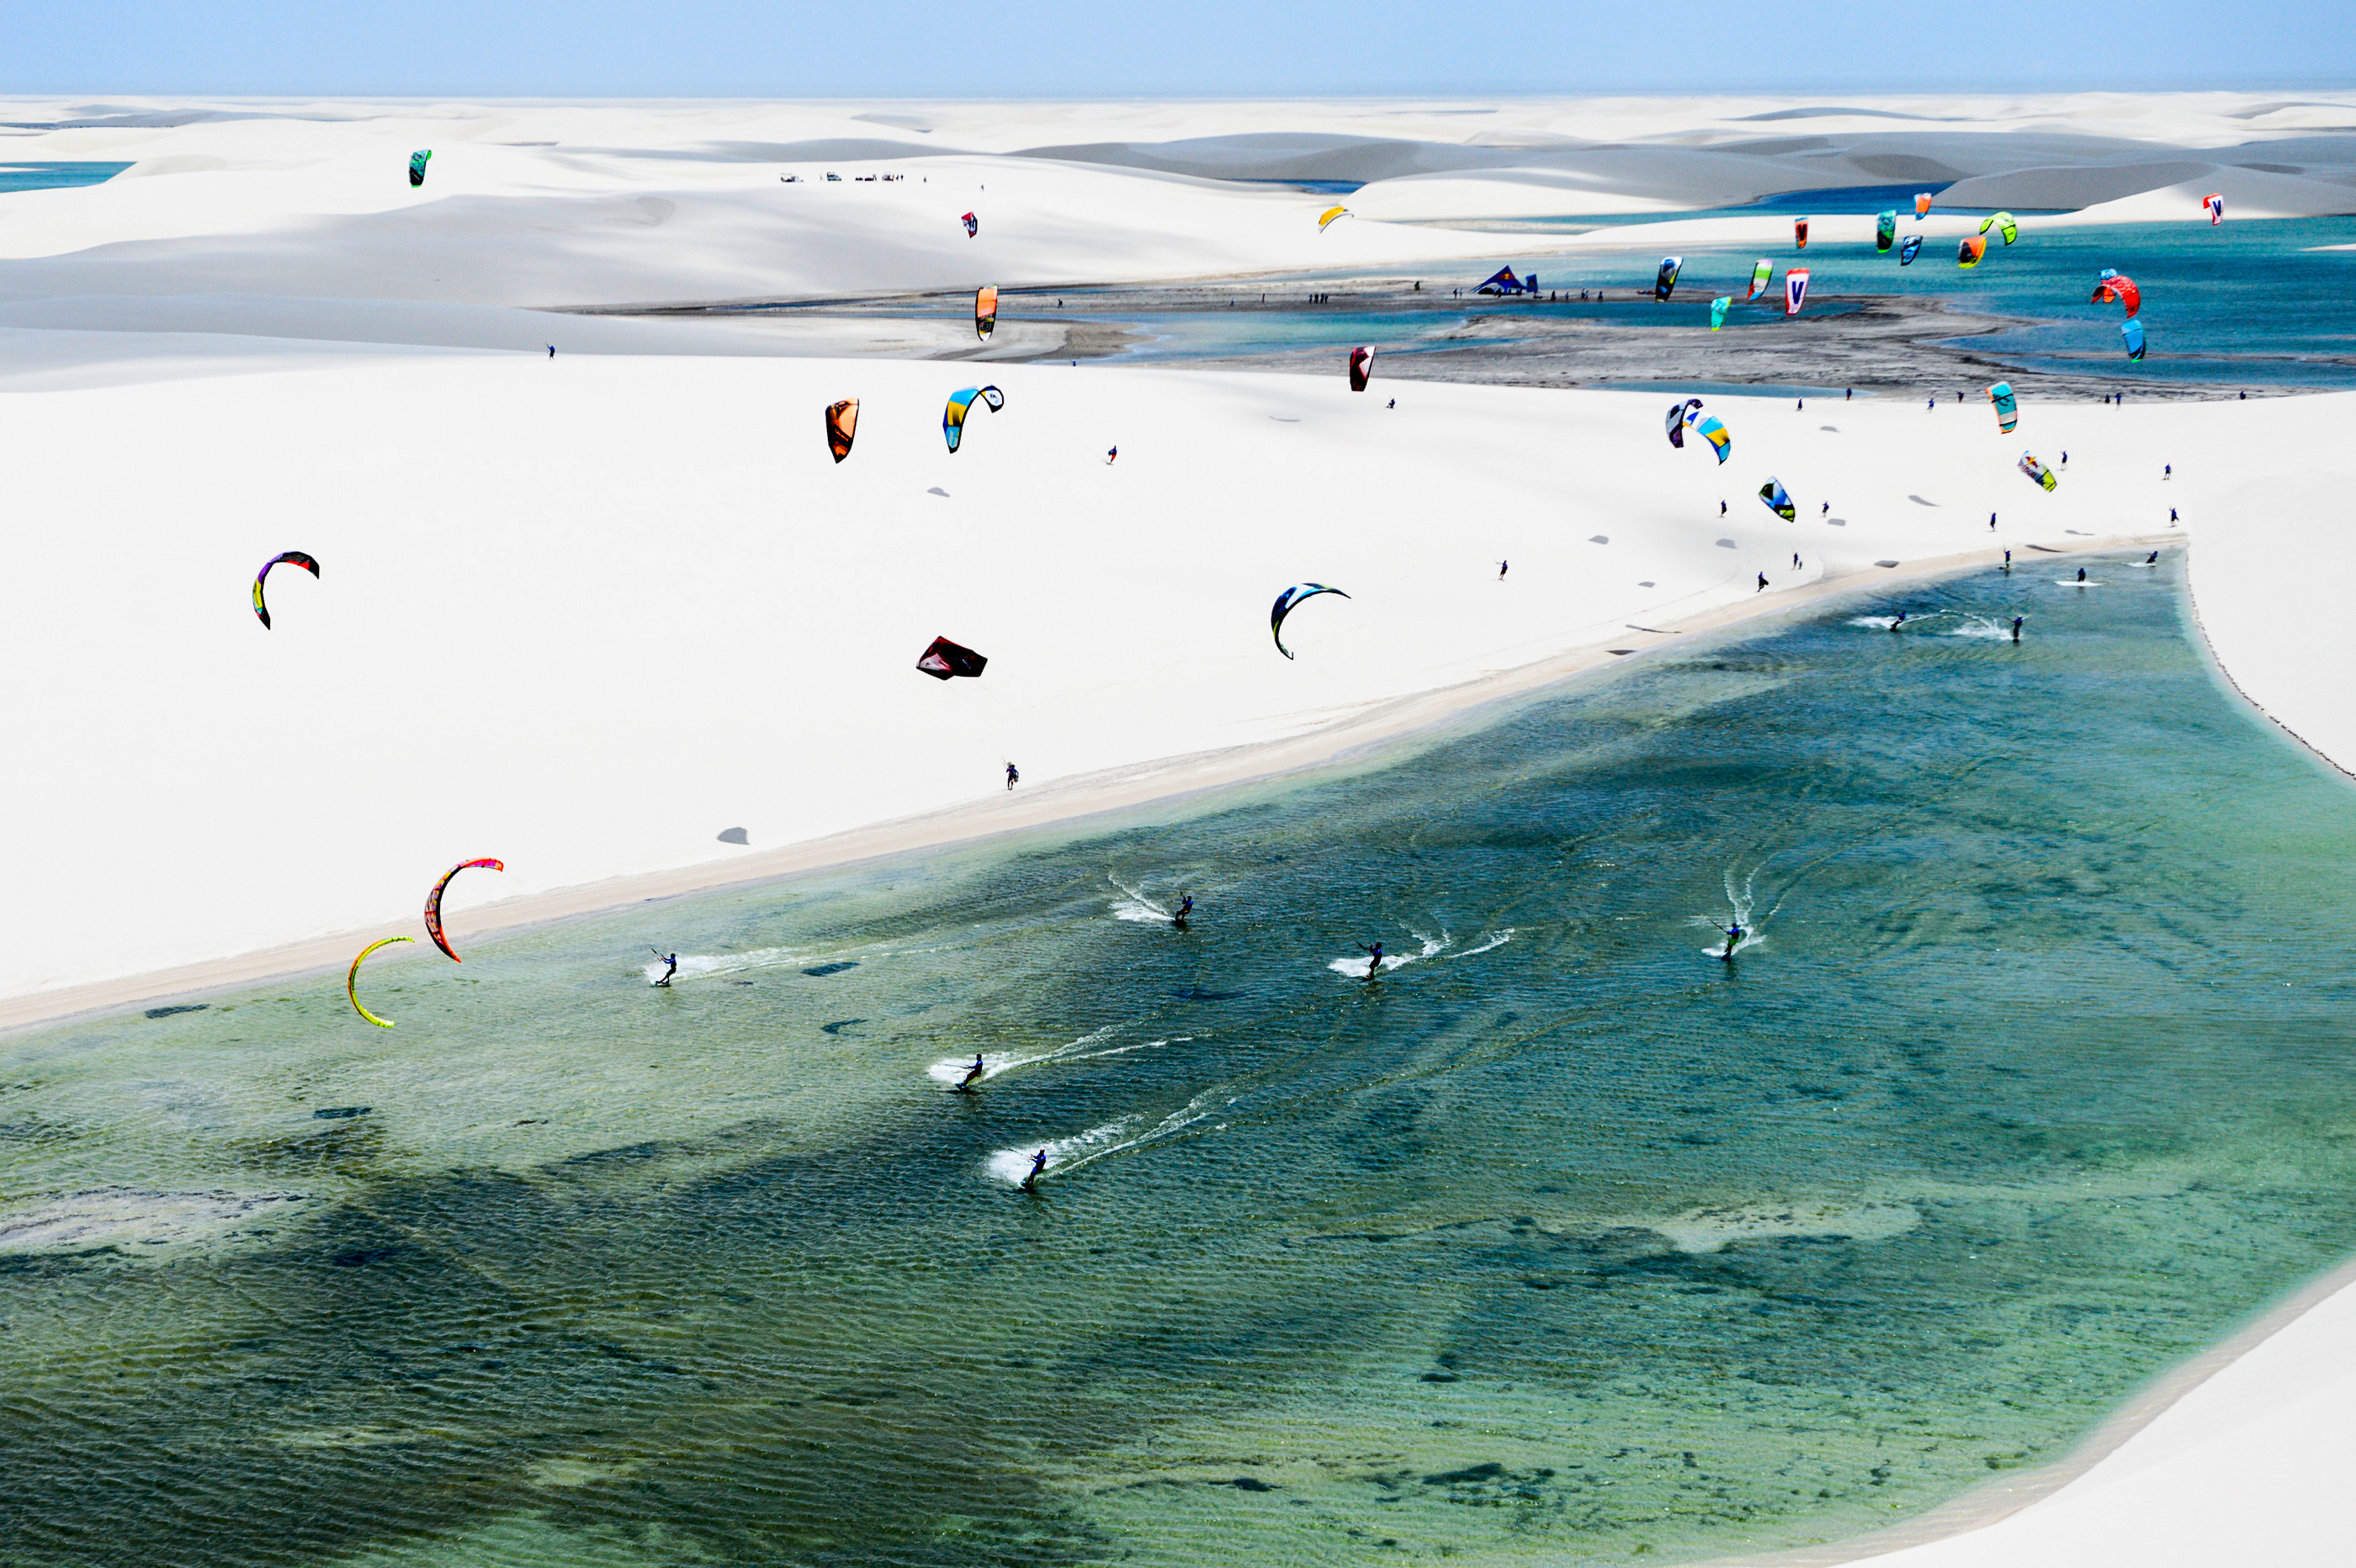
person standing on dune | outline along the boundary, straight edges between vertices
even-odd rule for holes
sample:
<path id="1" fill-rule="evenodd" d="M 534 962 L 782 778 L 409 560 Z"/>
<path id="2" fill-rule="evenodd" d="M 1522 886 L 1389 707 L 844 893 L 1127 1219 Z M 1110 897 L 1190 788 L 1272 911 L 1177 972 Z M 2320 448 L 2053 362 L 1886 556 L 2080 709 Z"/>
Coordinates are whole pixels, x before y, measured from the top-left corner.
<path id="1" fill-rule="evenodd" d="M 1769 580 L 1762 571 L 1757 576 L 1757 592 L 1763 592 L 1769 587 Z"/>
<path id="2" fill-rule="evenodd" d="M 1509 560 L 1501 560 L 1498 576 L 1498 581 L 1502 581 L 1505 579 L 1509 567 Z"/>
<path id="3" fill-rule="evenodd" d="M 1010 762 L 1005 766 L 1006 786 L 1010 792 L 1019 784 L 1019 771 L 1015 764 Z"/>

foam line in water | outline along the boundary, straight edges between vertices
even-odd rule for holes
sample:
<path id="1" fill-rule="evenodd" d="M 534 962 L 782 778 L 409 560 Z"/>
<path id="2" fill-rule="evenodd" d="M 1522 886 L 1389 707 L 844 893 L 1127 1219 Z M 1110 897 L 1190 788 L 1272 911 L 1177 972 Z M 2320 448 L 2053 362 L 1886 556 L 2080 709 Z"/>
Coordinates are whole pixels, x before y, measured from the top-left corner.
<path id="1" fill-rule="evenodd" d="M 1049 1163 L 1038 1179 L 1042 1181 L 1070 1174 L 1101 1158 L 1161 1141 L 1209 1117 L 1217 1090 L 1196 1096 L 1179 1109 L 1140 1131 L 1140 1118 L 1126 1117 L 1066 1138 L 1047 1140 L 994 1152 L 985 1161 L 986 1173 L 992 1179 L 1018 1187 L 1030 1175 L 1035 1152 L 1045 1149 Z M 1233 1096 L 1221 1103 L 1221 1108 L 1234 1104 Z"/>
<path id="2" fill-rule="evenodd" d="M 1451 939 L 1445 931 L 1436 939 L 1419 932 L 1410 932 L 1421 944 L 1420 951 L 1410 954 L 1387 952 L 1382 959 L 1383 972 L 1387 974 L 1410 964 L 1432 957 L 1449 947 Z M 1335 972 L 1356 978 L 1366 978 L 1371 964 L 1370 957 L 1352 955 L 1330 960 L 1327 967 Z"/>
<path id="3" fill-rule="evenodd" d="M 983 1064 L 982 1083 L 1012 1069 L 1056 1062 L 1088 1061 L 1121 1055 L 1188 1040 L 1194 1037 L 1182 1036 L 1111 1045 L 1105 1045 L 1124 1025 L 1108 1025 L 1064 1045 L 1039 1051 L 980 1051 Z M 934 1061 L 926 1067 L 927 1076 L 953 1088 L 962 1082 L 972 1066 L 972 1057 L 960 1056 Z"/>
<path id="4" fill-rule="evenodd" d="M 1474 947 L 1466 950 L 1458 955 L 1460 959 L 1488 952 L 1509 942 L 1515 933 L 1515 928 L 1506 927 Z"/>

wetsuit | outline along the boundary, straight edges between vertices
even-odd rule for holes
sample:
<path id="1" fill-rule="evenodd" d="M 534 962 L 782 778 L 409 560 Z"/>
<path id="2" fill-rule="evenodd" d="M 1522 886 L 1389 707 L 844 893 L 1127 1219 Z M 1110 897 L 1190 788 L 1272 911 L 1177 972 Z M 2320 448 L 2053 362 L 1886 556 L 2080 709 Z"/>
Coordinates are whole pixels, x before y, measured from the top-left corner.
<path id="1" fill-rule="evenodd" d="M 1006 787 L 1011 791 L 1019 781 L 1019 771 L 1015 765 L 1010 763 L 1005 767 L 1006 780 Z"/>
<path id="2" fill-rule="evenodd" d="M 2076 576 L 2076 581 L 2082 583 L 2086 581 L 2086 571 L 2082 567 L 2077 570 Z"/>
<path id="3" fill-rule="evenodd" d="M 982 1055 L 978 1052 L 973 1064 L 956 1086 L 960 1091 L 966 1090 L 984 1074 L 984 1063 Z"/>
<path id="4" fill-rule="evenodd" d="M 1046 1150 L 1043 1147 L 1032 1157 L 1032 1168 L 1020 1185 L 1026 1190 L 1030 1189 L 1047 1167 L 1048 1157 Z"/>
<path id="5" fill-rule="evenodd" d="M 1907 618 L 1907 613 L 1901 611 L 1891 623 L 1889 628 L 1892 633 L 1898 631 Z"/>
<path id="6" fill-rule="evenodd" d="M 1371 980 L 1378 976 L 1383 961 L 1383 944 L 1377 943 L 1370 945 L 1359 944 L 1371 955 L 1366 978 Z"/>
<path id="7" fill-rule="evenodd" d="M 2022 624 L 2022 617 L 2015 615 L 2012 619 L 2011 627 L 2011 640 L 2016 643 L 2019 642 Z"/>
<path id="8" fill-rule="evenodd" d="M 1737 923 L 1725 929 L 1728 939 L 1726 947 L 1719 956 L 1723 959 L 1731 959 L 1745 932 Z"/>
<path id="9" fill-rule="evenodd" d="M 674 953 L 668 955 L 666 960 L 668 967 L 663 976 L 654 983 L 659 987 L 669 987 L 678 968 L 678 955 Z"/>
<path id="10" fill-rule="evenodd" d="M 1505 581 L 1509 568 L 1509 560 L 1501 560 L 1498 581 Z"/>
<path id="11" fill-rule="evenodd" d="M 1195 903 L 1191 895 L 1182 895 L 1182 904 L 1173 916 L 1173 923 L 1182 929 L 1186 925 Z"/>

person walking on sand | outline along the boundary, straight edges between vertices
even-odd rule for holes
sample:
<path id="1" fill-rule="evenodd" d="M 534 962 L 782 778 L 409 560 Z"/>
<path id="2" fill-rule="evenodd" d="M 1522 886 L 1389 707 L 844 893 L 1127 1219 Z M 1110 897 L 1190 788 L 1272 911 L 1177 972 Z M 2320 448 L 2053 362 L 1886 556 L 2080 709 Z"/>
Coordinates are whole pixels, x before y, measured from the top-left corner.
<path id="1" fill-rule="evenodd" d="M 1828 516 L 1829 508 L 1829 505 L 1828 501 L 1821 502 L 1820 512 L 1820 517 Z"/>
<path id="2" fill-rule="evenodd" d="M 1016 765 L 1010 762 L 1005 766 L 1006 787 L 1011 792 L 1019 782 L 1020 774 Z"/>
<path id="3" fill-rule="evenodd" d="M 2176 526 L 2179 520 L 2177 508 L 2171 507 L 2170 511 L 2169 521 L 2171 526 Z"/>
<path id="4" fill-rule="evenodd" d="M 1992 531 L 1997 528 L 1997 512 L 1991 512 L 1988 522 L 1988 526 Z"/>
<path id="5" fill-rule="evenodd" d="M 1801 556 L 1795 551 L 1793 558 L 1793 568 L 1795 571 L 1804 570 Z"/>
<path id="6" fill-rule="evenodd" d="M 2163 481 L 2172 479 L 2172 464 L 2164 464 Z"/>
<path id="7" fill-rule="evenodd" d="M 1720 507 L 1720 515 L 1722 518 L 1727 515 L 1727 502 L 1721 498 Z"/>
<path id="8" fill-rule="evenodd" d="M 1926 410 L 1935 410 L 1935 396 L 1932 396 L 1926 402 Z"/>
<path id="9" fill-rule="evenodd" d="M 1048 1163 L 1048 1152 L 1044 1147 L 1032 1157 L 1032 1168 L 1020 1184 L 1021 1190 L 1029 1191 L 1033 1189 L 1035 1182 L 1044 1171 Z"/>
<path id="10" fill-rule="evenodd" d="M 969 1092 L 972 1085 L 983 1077 L 985 1069 L 983 1055 L 978 1051 L 973 1062 L 955 1087 L 958 1092 Z"/>
<path id="11" fill-rule="evenodd" d="M 664 957 L 667 965 L 665 974 L 653 984 L 658 987 L 669 987 L 678 967 L 678 955 L 675 952 L 666 955 L 658 952 L 658 957 Z"/>
<path id="12" fill-rule="evenodd" d="M 1106 460 L 1108 466 L 1112 465 L 1117 462 L 1118 453 L 1118 448 L 1117 444 L 1108 449 Z"/>
<path id="13" fill-rule="evenodd" d="M 1757 576 L 1757 592 L 1763 592 L 1769 587 L 1769 580 L 1762 571 Z"/>
<path id="14" fill-rule="evenodd" d="M 2061 452 L 2061 465 L 2065 468 L 2069 465 L 2069 455 L 2065 448 Z"/>
<path id="15" fill-rule="evenodd" d="M 1386 409 L 1396 410 L 1396 398 L 1394 397 L 1387 401 Z"/>
<path id="16" fill-rule="evenodd" d="M 1505 579 L 1509 567 L 1509 560 L 1501 560 L 1498 576 L 1498 581 L 1502 581 Z"/>
<path id="17" fill-rule="evenodd" d="M 2019 643 L 2023 618 L 2017 614 L 2011 621 L 2011 640 L 2016 644 Z"/>
<path id="18" fill-rule="evenodd" d="M 1370 945 L 1364 944 L 1359 944 L 1369 955 L 1369 962 L 1365 976 L 1370 981 L 1377 977 L 1383 964 L 1383 943 L 1377 942 Z"/>

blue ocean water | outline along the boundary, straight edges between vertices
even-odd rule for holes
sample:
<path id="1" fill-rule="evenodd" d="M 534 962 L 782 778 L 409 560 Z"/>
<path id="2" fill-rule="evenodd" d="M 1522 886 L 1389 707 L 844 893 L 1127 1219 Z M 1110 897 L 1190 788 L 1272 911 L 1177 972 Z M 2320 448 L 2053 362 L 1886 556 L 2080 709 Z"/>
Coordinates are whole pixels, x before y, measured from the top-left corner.
<path id="1" fill-rule="evenodd" d="M 1687 1561 L 1854 1536 L 2067 1449 L 2131 1389 L 2356 1246 L 2356 1038 L 2341 913 L 2356 895 L 2356 795 L 2226 694 L 2189 637 L 2178 565 L 2128 558 L 1922 583 L 1633 664 L 1352 766 L 1057 831 L 466 942 L 464 967 L 392 949 L 359 982 L 391 1031 L 361 1023 L 332 975 L 0 1040 L 0 1538 L 17 1568 L 100 1564 L 1374 1563 L 1409 1554 L 1505 1564 Z M 648 945 L 684 955 L 677 986 L 651 988 Z M 1191 931 L 1168 918 L 1182 888 L 1201 901 Z"/>
<path id="2" fill-rule="evenodd" d="M 69 187 L 102 184 L 132 165 L 125 162 L 78 161 L 72 162 L 0 163 L 0 193 L 50 188 Z"/>

